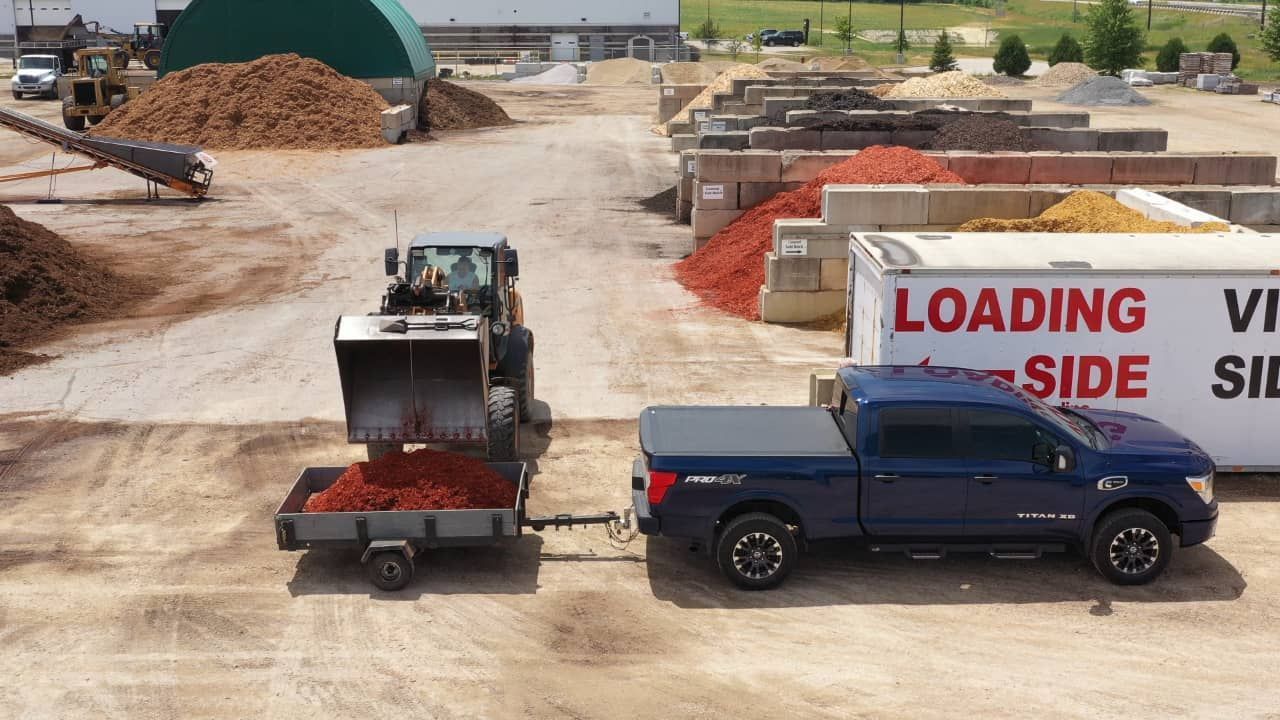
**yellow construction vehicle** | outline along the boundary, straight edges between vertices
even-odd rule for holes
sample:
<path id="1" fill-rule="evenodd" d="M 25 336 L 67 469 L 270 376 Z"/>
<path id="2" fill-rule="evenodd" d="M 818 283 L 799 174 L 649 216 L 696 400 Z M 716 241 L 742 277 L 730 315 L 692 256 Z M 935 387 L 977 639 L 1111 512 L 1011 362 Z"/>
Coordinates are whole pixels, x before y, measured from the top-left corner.
<path id="1" fill-rule="evenodd" d="M 79 132 L 84 131 L 86 122 L 97 125 L 115 108 L 138 95 L 140 91 L 137 87 L 129 87 L 126 72 L 129 56 L 119 48 L 102 47 L 81 49 L 75 53 L 76 69 L 68 85 L 68 91 L 63 94 L 63 118 L 66 128 Z"/>
<path id="2" fill-rule="evenodd" d="M 134 31 L 132 35 L 122 39 L 121 46 L 130 59 L 140 61 L 148 70 L 157 70 L 160 65 L 165 36 L 165 25 L 154 23 L 140 22 L 134 24 Z"/>

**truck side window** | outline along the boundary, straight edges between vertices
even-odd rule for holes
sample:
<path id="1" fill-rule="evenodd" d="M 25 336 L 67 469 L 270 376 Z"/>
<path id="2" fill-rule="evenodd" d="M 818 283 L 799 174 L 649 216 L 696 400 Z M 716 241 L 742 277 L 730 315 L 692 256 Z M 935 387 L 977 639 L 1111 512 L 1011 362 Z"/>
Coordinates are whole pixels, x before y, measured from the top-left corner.
<path id="1" fill-rule="evenodd" d="M 1029 420 L 1011 413 L 985 410 L 973 410 L 968 412 L 970 439 L 970 456 L 981 459 L 1037 462 L 1037 447 L 1041 448 L 1039 454 L 1043 455 L 1045 445 L 1049 448 L 1056 447 L 1058 441 Z"/>
<path id="2" fill-rule="evenodd" d="M 880 412 L 879 440 L 880 456 L 887 458 L 945 458 L 957 456 L 952 410 L 943 408 L 888 408 Z"/>

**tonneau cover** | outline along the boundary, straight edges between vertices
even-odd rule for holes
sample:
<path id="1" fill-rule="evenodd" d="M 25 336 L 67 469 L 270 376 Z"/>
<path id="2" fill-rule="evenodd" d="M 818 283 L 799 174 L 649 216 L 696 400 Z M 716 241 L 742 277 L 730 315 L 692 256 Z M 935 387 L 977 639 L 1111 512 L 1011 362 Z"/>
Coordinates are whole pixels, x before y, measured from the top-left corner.
<path id="1" fill-rule="evenodd" d="M 850 456 L 851 452 L 829 411 L 814 407 L 727 406 L 659 406 L 645 409 L 640 416 L 640 435 L 642 448 L 647 454 L 661 456 Z"/>

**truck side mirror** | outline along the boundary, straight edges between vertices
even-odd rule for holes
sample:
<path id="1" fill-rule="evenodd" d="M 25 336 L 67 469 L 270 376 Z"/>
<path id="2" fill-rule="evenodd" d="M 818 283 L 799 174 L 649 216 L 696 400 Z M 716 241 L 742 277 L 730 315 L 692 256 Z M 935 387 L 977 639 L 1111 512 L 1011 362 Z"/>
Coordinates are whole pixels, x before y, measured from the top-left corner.
<path id="1" fill-rule="evenodd" d="M 399 255 L 398 248 L 386 248 L 384 255 L 385 274 L 388 276 L 394 276 L 398 273 L 399 259 Z"/>
<path id="2" fill-rule="evenodd" d="M 519 276 L 519 263 L 517 250 L 513 248 L 507 248 L 505 252 L 504 261 L 506 264 L 506 272 L 508 276 L 514 278 Z"/>
<path id="3" fill-rule="evenodd" d="M 1052 456 L 1054 472 L 1069 472 L 1075 469 L 1076 465 L 1076 459 L 1073 451 L 1069 446 L 1063 445 L 1059 445 L 1054 451 Z"/>

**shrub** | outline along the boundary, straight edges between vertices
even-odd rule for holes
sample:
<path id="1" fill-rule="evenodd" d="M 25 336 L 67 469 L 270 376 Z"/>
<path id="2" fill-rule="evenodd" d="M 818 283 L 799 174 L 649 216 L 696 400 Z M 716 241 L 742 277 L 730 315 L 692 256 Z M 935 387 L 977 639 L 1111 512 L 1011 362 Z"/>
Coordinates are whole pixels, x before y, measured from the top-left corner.
<path id="1" fill-rule="evenodd" d="M 1179 70 L 1180 58 L 1180 54 L 1190 52 L 1190 51 L 1180 38 L 1176 37 L 1170 39 L 1161 49 L 1156 59 L 1156 66 L 1158 71 L 1163 72 L 1175 72 Z"/>
<path id="2" fill-rule="evenodd" d="M 994 57 L 994 69 L 996 73 L 1000 73 L 1010 76 L 1022 76 L 1031 66 L 1031 60 L 1024 42 L 1018 35 L 1010 35 L 1003 39 Z"/>
<path id="3" fill-rule="evenodd" d="M 1231 67 L 1233 71 L 1239 64 L 1241 56 L 1236 44 L 1229 34 L 1224 32 L 1217 35 L 1210 41 L 1207 47 L 1207 52 L 1220 53 L 1231 53 L 1232 57 L 1232 63 Z"/>
<path id="4" fill-rule="evenodd" d="M 946 72 L 957 68 L 957 64 L 953 55 L 952 49 L 947 32 L 944 29 L 939 36 L 935 43 L 931 60 L 929 66 L 934 72 Z"/>
<path id="5" fill-rule="evenodd" d="M 1280 62 L 1280 5 L 1276 5 L 1270 12 L 1266 27 L 1260 32 L 1260 43 L 1263 50 L 1273 61 Z"/>
<path id="6" fill-rule="evenodd" d="M 1053 66 L 1062 62 L 1069 62 L 1082 63 L 1084 59 L 1084 52 L 1081 44 L 1069 34 L 1064 33 L 1053 48 L 1048 57 L 1048 65 Z"/>
<path id="7" fill-rule="evenodd" d="M 1084 45 L 1086 63 L 1100 74 L 1118 76 L 1123 69 L 1140 67 L 1144 62 L 1141 56 L 1144 45 L 1144 33 L 1139 27 L 1127 0 L 1101 0 L 1096 4 L 1091 6 L 1086 17 L 1088 32 Z"/>

